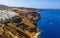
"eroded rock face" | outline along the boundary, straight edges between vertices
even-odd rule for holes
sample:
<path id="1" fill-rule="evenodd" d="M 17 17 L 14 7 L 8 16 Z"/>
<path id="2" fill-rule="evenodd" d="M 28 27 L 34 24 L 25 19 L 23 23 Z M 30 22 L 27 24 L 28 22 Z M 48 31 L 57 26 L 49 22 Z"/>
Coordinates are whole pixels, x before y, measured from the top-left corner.
<path id="1" fill-rule="evenodd" d="M 3 35 L 4 31 L 0 26 L 0 36 Z"/>
<path id="2" fill-rule="evenodd" d="M 27 10 L 26 12 L 22 10 L 22 11 L 21 13 L 21 9 L 16 9 L 14 10 L 10 10 L 12 11 L 7 10 L 3 11 L 0 11 L 1 12 L 0 15 L 0 22 L 2 22 L 3 19 L 3 23 L 1 23 L 0 24 L 2 30 L 0 30 L 2 33 L 1 34 L 3 37 L 3 33 L 7 38 L 37 38 L 38 35 L 40 31 L 36 25 L 35 26 L 35 22 L 39 17 L 40 19 L 39 13 L 38 15 L 36 11 L 33 11 L 29 10 L 31 11 Z M 24 8 L 24 10 L 25 10 L 25 9 Z M 28 12 L 27 13 L 27 11 L 28 11 Z M 22 12 L 23 12 L 23 13 L 22 14 Z"/>

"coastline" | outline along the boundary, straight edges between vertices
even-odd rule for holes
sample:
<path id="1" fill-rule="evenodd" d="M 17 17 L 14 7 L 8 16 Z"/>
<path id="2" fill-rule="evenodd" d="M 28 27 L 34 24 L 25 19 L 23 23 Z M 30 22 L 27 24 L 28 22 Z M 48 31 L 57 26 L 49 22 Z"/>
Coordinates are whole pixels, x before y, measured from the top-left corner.
<path id="1" fill-rule="evenodd" d="M 38 38 L 40 38 L 41 31 L 38 36 Z"/>
<path id="2" fill-rule="evenodd" d="M 40 36 L 43 31 L 44 30 L 40 30 L 40 32 L 38 36 L 38 38 L 40 38 Z"/>
<path id="3" fill-rule="evenodd" d="M 28 9 L 18 9 L 16 8 L 16 9 L 15 8 L 9 9 L 10 11 L 7 10 L 6 11 L 8 11 L 7 13 L 10 13 L 10 11 L 13 11 L 15 13 L 19 14 L 17 16 L 14 16 L 14 18 L 13 17 L 5 21 L 5 22 L 3 21 L 3 24 L 2 25 L 4 25 L 4 27 L 5 29 L 2 28 L 2 29 L 4 33 L 1 34 L 2 35 L 1 38 L 6 31 L 5 30 L 9 31 L 7 33 L 9 33 L 11 36 L 8 37 L 8 34 L 7 34 L 7 38 L 13 37 L 14 38 L 15 35 L 17 36 L 17 38 L 19 37 L 19 38 L 38 38 L 38 36 L 40 34 L 40 29 L 38 29 L 38 27 L 35 25 L 37 20 L 40 18 L 40 15 L 35 10 L 32 10 L 30 9 L 28 10 Z M 5 13 L 5 10 L 0 10 L 3 11 L 3 14 Z M 5 23 L 8 21 L 8 23 L 6 24 Z M 16 33 L 19 33 L 16 35 Z M 14 36 L 11 35 L 14 35 Z M 22 20 L 20 21 L 20 20 Z M 13 25 L 15 25 L 13 26 Z M 6 29 L 6 28 L 8 28 Z M 20 36 L 20 35 L 22 35 Z M 6 15 L 6 14 L 5 14 Z M 10 15 L 10 14 L 9 14 Z M 14 15 L 14 14 L 13 14 Z M 15 32 L 14 32 L 15 31 Z M 25 32 L 24 31 L 25 31 Z M 13 33 L 12 32 L 13 32 Z M 22 37 L 21 37 L 22 36 Z"/>

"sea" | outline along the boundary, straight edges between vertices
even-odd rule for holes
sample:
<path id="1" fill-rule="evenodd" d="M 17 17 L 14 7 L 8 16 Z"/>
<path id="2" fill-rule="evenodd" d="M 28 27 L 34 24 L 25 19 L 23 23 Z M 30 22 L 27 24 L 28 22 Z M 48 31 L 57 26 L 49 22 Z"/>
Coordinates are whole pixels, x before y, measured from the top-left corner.
<path id="1" fill-rule="evenodd" d="M 37 20 L 37 25 L 40 30 L 41 33 L 40 34 L 38 37 L 39 38 L 60 38 L 60 10 L 52 9 L 48 9 L 44 10 L 40 10 L 39 9 L 38 14 L 40 14 L 41 18 Z"/>

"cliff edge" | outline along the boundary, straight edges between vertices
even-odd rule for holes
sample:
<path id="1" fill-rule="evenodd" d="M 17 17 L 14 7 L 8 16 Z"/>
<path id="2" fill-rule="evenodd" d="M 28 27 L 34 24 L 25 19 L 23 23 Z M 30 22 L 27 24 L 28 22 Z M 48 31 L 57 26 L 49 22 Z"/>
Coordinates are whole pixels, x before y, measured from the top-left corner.
<path id="1" fill-rule="evenodd" d="M 39 36 L 40 31 L 37 26 L 36 21 L 37 20 L 40 18 L 41 18 L 39 14 L 38 15 L 37 10 L 26 9 L 20 8 L 12 8 L 7 10 L 2 10 L 1 9 L 2 13 L 0 12 L 2 15 L 0 15 L 0 21 L 1 19 L 0 24 L 0 33 L 1 31 L 0 36 L 2 38 L 37 38 L 38 34 Z"/>

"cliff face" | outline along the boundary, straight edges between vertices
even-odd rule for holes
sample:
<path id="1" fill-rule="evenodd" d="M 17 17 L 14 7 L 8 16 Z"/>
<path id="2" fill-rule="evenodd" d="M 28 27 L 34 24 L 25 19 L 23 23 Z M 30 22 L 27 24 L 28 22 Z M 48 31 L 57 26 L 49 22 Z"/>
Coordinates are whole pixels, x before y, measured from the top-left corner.
<path id="1" fill-rule="evenodd" d="M 24 30 L 28 31 L 30 33 L 25 33 L 31 38 L 35 38 L 36 37 L 37 38 L 37 35 L 40 31 L 37 26 L 36 21 L 41 18 L 39 14 L 38 14 L 36 10 L 24 9 L 15 9 L 12 11 L 16 11 L 14 12 L 19 13 L 20 17 L 21 19 L 22 17 L 22 23 L 28 26 L 28 28 L 27 26 Z M 36 36 L 33 35 L 37 34 L 36 35 Z"/>
<path id="2" fill-rule="evenodd" d="M 40 15 L 39 14 L 37 14 L 36 10 L 31 10 L 31 9 L 24 9 L 22 8 L 22 9 L 18 9 L 18 8 L 12 8 L 12 9 L 8 9 L 7 11 L 9 10 L 15 12 L 15 14 L 18 14 L 18 15 L 13 16 L 14 14 L 12 15 L 13 17 L 10 18 L 9 19 L 7 19 L 0 24 L 1 25 L 1 28 L 2 30 L 0 30 L 0 31 L 3 31 L 2 34 L 0 34 L 0 36 L 1 38 L 6 37 L 6 38 L 37 38 L 38 35 L 40 31 L 38 28 L 36 24 L 36 20 L 38 20 L 40 18 Z M 12 14 L 12 13 L 11 14 Z"/>

